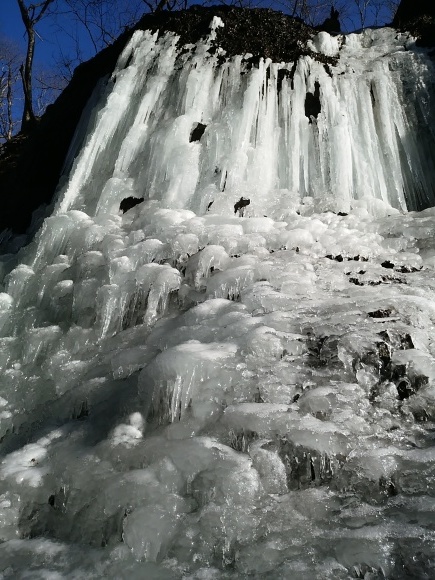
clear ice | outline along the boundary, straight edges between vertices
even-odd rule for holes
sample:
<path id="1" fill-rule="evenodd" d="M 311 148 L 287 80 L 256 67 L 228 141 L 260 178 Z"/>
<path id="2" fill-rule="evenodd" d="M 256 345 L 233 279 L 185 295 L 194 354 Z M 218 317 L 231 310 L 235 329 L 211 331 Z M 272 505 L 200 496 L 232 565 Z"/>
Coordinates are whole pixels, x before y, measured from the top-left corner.
<path id="1" fill-rule="evenodd" d="M 260 62 L 249 68 L 249 54 L 226 59 L 222 49 L 210 51 L 222 20 L 214 18 L 209 37 L 180 53 L 176 35 L 137 31 L 121 56 L 111 78 L 100 84 L 78 130 L 52 212 L 27 248 L 1 257 L 0 314 L 0 578 L 130 578 L 207 580 L 245 578 L 308 580 L 433 578 L 435 574 L 435 342 L 435 225 L 434 68 L 425 51 L 415 47 L 412 38 L 388 28 L 334 38 L 322 32 L 309 43 L 312 50 L 338 59 L 328 67 L 308 55 L 295 63 Z M 308 94 L 318 99 L 319 113 L 306 116 Z M 135 205 L 122 214 L 119 205 L 128 198 L 137 198 Z"/>

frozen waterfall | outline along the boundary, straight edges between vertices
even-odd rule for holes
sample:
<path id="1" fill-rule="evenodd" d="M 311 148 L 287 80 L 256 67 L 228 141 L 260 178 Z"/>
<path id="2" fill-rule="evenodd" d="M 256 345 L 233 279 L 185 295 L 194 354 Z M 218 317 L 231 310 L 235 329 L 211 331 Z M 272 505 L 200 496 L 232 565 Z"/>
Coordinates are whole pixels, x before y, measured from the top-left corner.
<path id="1" fill-rule="evenodd" d="M 435 282 L 435 99 L 433 63 L 407 36 L 387 28 L 333 38 L 323 31 L 310 41 L 311 54 L 293 63 L 276 63 L 243 55 L 228 59 L 216 41 L 216 30 L 225 23 L 214 17 L 209 35 L 197 44 L 178 48 L 176 35 L 136 31 L 123 52 L 112 77 L 99 85 L 78 129 L 53 210 L 29 246 L 0 260 L 0 578 L 229 580 L 239 578 L 309 580 L 434 578 L 435 574 Z"/>
<path id="2" fill-rule="evenodd" d="M 432 205 L 435 198 L 435 137 L 433 131 L 435 115 L 433 69 L 425 54 L 407 50 L 408 39 L 391 28 L 338 37 L 321 32 L 311 43 L 313 51 L 339 59 L 334 67 L 307 56 L 294 63 L 275 63 L 261 59 L 257 68 L 250 61 L 249 54 L 221 62 L 224 56 L 213 43 L 214 33 L 205 41 L 178 51 L 177 36 L 137 31 L 120 58 L 65 191 L 61 195 L 57 210 L 79 209 L 95 215 L 116 211 L 122 198 L 130 195 L 160 202 L 167 207 L 187 209 L 203 215 L 211 202 L 215 213 L 229 213 L 240 196 L 252 198 L 250 214 L 274 216 L 294 198 L 312 197 L 316 201 L 347 211 L 353 199 L 377 198 L 399 209 L 415 209 Z M 188 142 L 197 123 L 207 126 L 200 140 Z M 216 17 L 213 27 L 223 24 Z"/>

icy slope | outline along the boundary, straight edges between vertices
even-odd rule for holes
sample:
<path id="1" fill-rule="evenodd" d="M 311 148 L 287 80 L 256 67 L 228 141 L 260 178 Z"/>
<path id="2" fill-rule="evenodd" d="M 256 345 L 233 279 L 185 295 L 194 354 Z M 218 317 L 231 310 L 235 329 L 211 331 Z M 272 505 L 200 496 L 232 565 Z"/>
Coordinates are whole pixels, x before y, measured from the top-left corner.
<path id="1" fill-rule="evenodd" d="M 264 63 L 240 76 L 241 60 L 215 68 L 205 40 L 180 67 L 172 38 L 137 34 L 118 65 L 115 82 L 93 115 L 92 126 L 53 215 L 46 220 L 34 243 L 20 254 L 22 263 L 6 274 L 0 300 L 1 433 L 0 498 L 0 571 L 3 578 L 268 578 L 272 579 L 433 578 L 434 531 L 435 309 L 435 211 L 402 212 L 404 182 L 430 192 L 430 155 L 424 145 L 425 128 L 418 139 L 413 122 L 431 114 L 424 55 L 404 52 L 389 30 L 348 37 L 336 67 L 345 74 L 329 76 L 321 64 L 308 59 L 299 62 L 292 78 L 283 76 L 279 96 L 275 84 L 280 66 Z M 316 120 L 305 117 L 306 89 L 322 104 Z M 322 34 L 313 44 L 332 54 L 342 41 Z M 416 100 L 404 103 L 400 78 L 413 78 Z M 120 202 L 129 196 L 146 198 L 122 215 Z M 207 126 L 199 141 L 189 141 L 196 122 Z M 390 108 L 383 117 L 377 108 Z"/>

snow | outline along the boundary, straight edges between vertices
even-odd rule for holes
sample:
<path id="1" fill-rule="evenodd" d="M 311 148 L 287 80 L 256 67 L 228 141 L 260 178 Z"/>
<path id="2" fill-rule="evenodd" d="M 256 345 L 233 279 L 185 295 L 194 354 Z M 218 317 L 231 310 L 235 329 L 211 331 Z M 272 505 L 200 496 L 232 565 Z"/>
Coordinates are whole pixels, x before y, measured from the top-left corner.
<path id="1" fill-rule="evenodd" d="M 208 50 L 222 21 L 214 18 L 211 34 L 193 50 L 179 54 L 175 36 L 136 31 L 94 109 L 78 132 L 87 138 L 59 192 L 55 210 L 15 264 L 9 255 L 2 259 L 0 295 L 0 446 L 0 575 L 5 578 L 242 578 L 400 578 L 433 576 L 433 496 L 435 396 L 435 283 L 435 210 L 407 211 L 433 202 L 434 176 L 429 126 L 433 121 L 433 65 L 410 39 L 387 28 L 337 38 L 321 32 L 312 42 L 312 50 L 339 57 L 331 76 L 322 64 L 307 56 L 298 61 L 293 79 L 285 77 L 278 92 L 278 72 L 292 65 L 262 60 L 249 71 L 242 55 L 217 66 L 217 55 Z M 321 111 L 316 120 L 305 117 L 305 93 L 314 91 L 319 82 Z M 123 214 L 118 206 L 125 197 L 145 198 Z M 191 129 L 199 122 L 207 126 L 200 140 L 190 142 Z M 237 211 L 238 201 L 250 201 Z"/>

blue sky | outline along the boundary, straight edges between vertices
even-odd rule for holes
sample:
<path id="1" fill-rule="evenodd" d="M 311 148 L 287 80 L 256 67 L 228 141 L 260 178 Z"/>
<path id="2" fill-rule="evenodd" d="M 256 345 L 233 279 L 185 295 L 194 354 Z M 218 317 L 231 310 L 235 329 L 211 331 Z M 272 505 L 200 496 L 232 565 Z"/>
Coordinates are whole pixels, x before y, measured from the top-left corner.
<path id="1" fill-rule="evenodd" d="M 35 53 L 35 65 L 47 69 L 55 68 L 60 56 L 60 46 L 62 46 L 65 53 L 74 53 L 74 44 L 72 40 L 68 39 L 66 35 L 59 32 L 59 27 L 54 23 L 52 18 L 49 17 L 42 20 L 37 27 L 38 37 Z M 2 3 L 0 21 L 0 35 L 8 38 L 20 47 L 24 53 L 25 47 L 25 41 L 24 30 L 16 0 L 1 0 Z M 80 33 L 80 41 L 82 52 L 82 58 L 86 59 L 91 57 L 95 52 L 91 44 L 82 30 Z M 342 21 L 343 28 L 348 31 L 357 27 L 358 23 L 357 16 L 354 10 L 349 9 L 350 18 Z M 130 6 L 136 1 L 139 6 L 145 6 L 138 0 L 127 0 Z M 69 19 L 65 19 L 66 25 L 71 27 L 72 23 L 71 16 Z M 351 7 L 351 2 L 348 2 L 348 6 Z M 123 0 L 119 0 L 120 5 Z"/>
<path id="2" fill-rule="evenodd" d="M 35 62 L 41 66 L 50 68 L 54 66 L 59 56 L 59 46 L 61 41 L 65 42 L 66 37 L 58 32 L 57 27 L 51 18 L 47 17 L 39 22 L 36 28 L 38 35 L 35 51 Z M 1 0 L 6 4 L 1 8 L 0 25 L 0 34 L 13 41 L 24 53 L 26 46 L 26 41 L 23 25 L 16 0 Z M 87 58 L 92 57 L 92 48 L 89 42 L 83 36 L 83 48 Z M 71 43 L 66 42 L 67 51 L 71 49 L 67 45 Z"/>

